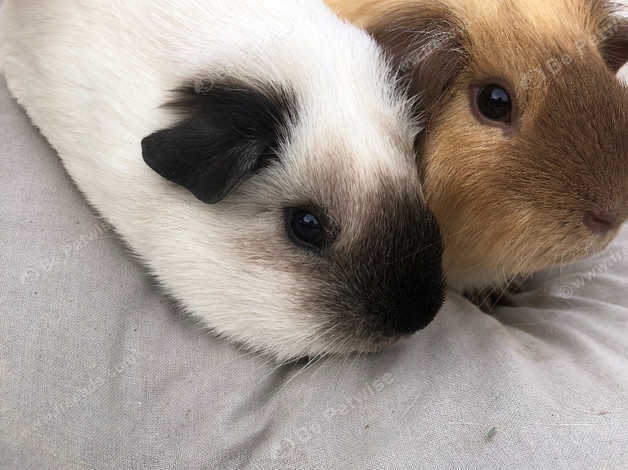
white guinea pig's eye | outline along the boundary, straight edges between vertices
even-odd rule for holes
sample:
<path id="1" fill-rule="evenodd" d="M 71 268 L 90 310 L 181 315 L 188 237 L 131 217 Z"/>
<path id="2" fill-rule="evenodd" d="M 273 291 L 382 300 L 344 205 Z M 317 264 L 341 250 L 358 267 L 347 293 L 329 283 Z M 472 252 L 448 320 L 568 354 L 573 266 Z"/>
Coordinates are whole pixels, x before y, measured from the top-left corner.
<path id="1" fill-rule="evenodd" d="M 499 85 L 492 84 L 478 88 L 476 102 L 477 110 L 482 117 L 490 121 L 500 122 L 508 124 L 512 122 L 512 116 L 513 104 L 510 96 L 506 89 Z"/>
<path id="2" fill-rule="evenodd" d="M 314 248 L 321 249 L 325 236 L 325 232 L 320 217 L 310 210 L 301 208 L 287 208 L 285 212 L 286 225 L 289 236 L 296 244 L 310 248 Z"/>

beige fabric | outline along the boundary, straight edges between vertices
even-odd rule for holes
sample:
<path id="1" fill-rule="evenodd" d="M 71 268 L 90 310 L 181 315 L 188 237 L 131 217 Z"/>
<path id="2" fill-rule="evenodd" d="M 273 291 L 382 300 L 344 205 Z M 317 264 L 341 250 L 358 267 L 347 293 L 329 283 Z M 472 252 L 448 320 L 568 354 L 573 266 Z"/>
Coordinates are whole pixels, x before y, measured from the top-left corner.
<path id="1" fill-rule="evenodd" d="M 0 84 L 0 469 L 228 469 L 232 468 L 277 469 L 525 468 L 579 469 L 628 467 L 628 232 L 606 253 L 590 261 L 539 277 L 516 300 L 517 307 L 500 309 L 494 317 L 485 315 L 461 298 L 452 295 L 434 325 L 383 356 L 324 361 L 304 371 L 299 365 L 275 366 L 204 333 L 175 311 L 105 224 L 92 213 L 63 170 L 58 159 Z"/>

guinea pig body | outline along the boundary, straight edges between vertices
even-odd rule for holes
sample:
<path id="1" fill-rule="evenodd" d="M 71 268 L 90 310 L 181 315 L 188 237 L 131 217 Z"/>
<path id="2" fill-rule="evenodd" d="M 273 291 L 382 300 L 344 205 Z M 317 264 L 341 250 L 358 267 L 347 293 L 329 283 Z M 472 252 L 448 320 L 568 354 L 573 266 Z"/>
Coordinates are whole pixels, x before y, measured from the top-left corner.
<path id="1" fill-rule="evenodd" d="M 628 90 L 615 75 L 628 58 L 628 22 L 617 14 L 616 5 L 604 0 L 354 0 L 329 0 L 329 4 L 344 17 L 369 31 L 394 59 L 400 72 L 407 81 L 412 95 L 417 96 L 427 120 L 426 130 L 416 142 L 426 197 L 441 226 L 445 244 L 444 268 L 451 286 L 463 290 L 504 284 L 508 279 L 585 257 L 602 249 L 614 238 L 628 214 Z"/>
<path id="2" fill-rule="evenodd" d="M 418 130 L 376 43 L 362 31 L 337 19 L 323 4 L 316 1 L 195 0 L 135 2 L 84 0 L 6 0 L 0 11 L 0 67 L 12 92 L 60 155 L 64 165 L 88 200 L 116 229 L 166 289 L 189 312 L 219 334 L 283 359 L 314 355 L 376 350 L 429 324 L 443 302 L 439 229 L 424 203 L 411 143 Z"/>

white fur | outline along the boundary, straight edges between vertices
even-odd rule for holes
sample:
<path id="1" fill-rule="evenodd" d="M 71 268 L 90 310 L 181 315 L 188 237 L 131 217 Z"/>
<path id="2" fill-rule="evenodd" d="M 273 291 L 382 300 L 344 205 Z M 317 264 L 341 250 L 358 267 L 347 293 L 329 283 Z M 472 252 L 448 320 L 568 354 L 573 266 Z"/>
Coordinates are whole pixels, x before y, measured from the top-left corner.
<path id="1" fill-rule="evenodd" d="M 284 359 L 341 350 L 321 338 L 328 326 L 313 312 L 298 311 L 288 292 L 300 283 L 289 273 L 252 264 L 234 254 L 243 249 L 231 240 L 250 214 L 236 202 L 246 200 L 246 189 L 240 198 L 213 206 L 201 203 L 185 190 L 166 182 L 142 161 L 140 139 L 173 123 L 175 116 L 159 107 L 171 97 L 169 92 L 194 76 L 203 79 L 230 75 L 252 83 L 260 79 L 288 84 L 294 89 L 307 113 L 287 157 L 300 166 L 300 145 L 336 145 L 339 139 L 350 152 L 354 188 L 369 187 L 375 169 L 399 178 L 416 171 L 410 152 L 413 131 L 406 116 L 406 104 L 395 96 L 386 65 L 373 41 L 363 32 L 337 19 L 319 0 L 162 0 L 140 1 L 116 0 L 6 0 L 0 12 L 0 65 L 10 89 L 59 154 L 65 166 L 87 199 L 116 229 L 174 297 L 213 331 Z M 392 128 L 407 142 L 408 153 L 399 151 L 390 136 Z M 264 236 L 273 235 L 260 221 L 250 225 Z"/>

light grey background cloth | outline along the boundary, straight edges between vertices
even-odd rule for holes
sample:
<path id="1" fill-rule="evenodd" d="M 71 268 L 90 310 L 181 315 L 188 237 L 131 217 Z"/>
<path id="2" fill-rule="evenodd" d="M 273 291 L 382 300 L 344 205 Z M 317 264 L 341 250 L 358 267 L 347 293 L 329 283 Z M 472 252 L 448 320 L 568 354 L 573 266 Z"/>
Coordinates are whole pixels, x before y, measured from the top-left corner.
<path id="1" fill-rule="evenodd" d="M 435 322 L 427 329 L 382 355 L 323 361 L 304 370 L 299 363 L 280 367 L 205 333 L 190 320 L 184 319 L 152 283 L 112 231 L 90 210 L 62 168 L 59 160 L 7 93 L 4 81 L 0 83 L 0 469 L 314 469 L 529 468 L 578 469 L 628 468 L 628 231 L 606 252 L 589 261 L 537 277 L 516 300 L 516 308 L 502 308 L 493 316 L 486 315 L 458 296 L 452 295 Z"/>

